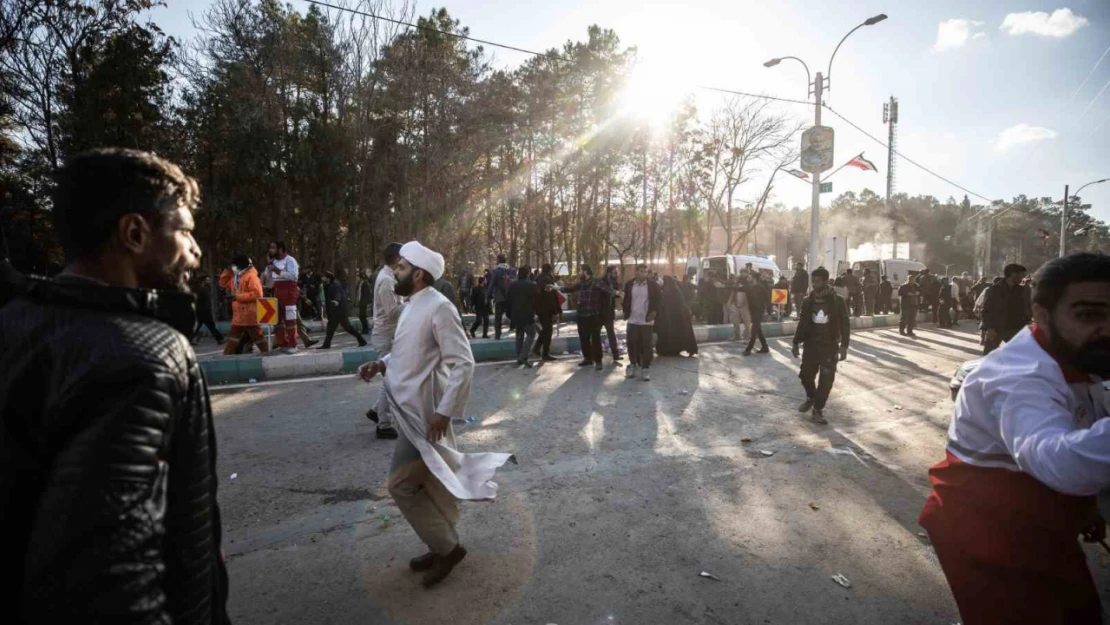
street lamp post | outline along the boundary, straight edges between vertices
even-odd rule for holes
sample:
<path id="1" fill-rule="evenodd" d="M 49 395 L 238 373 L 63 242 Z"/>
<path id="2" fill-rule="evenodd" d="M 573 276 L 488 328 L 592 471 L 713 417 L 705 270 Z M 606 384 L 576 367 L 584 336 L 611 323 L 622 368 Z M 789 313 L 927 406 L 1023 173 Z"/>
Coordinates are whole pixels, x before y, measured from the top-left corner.
<path id="1" fill-rule="evenodd" d="M 1066 250 L 1066 243 L 1067 213 L 1069 197 L 1069 186 L 1065 184 L 1065 189 L 1061 219 L 1061 224 L 1059 248 L 1059 257 L 1065 256 Z M 1076 195 L 1079 196 L 1082 190 L 1089 186 L 1105 182 L 1110 181 L 1110 177 L 1098 180 L 1085 184 L 1077 190 Z"/>
<path id="2" fill-rule="evenodd" d="M 821 111 L 823 104 L 823 93 L 827 83 L 831 90 L 831 67 L 836 54 L 842 44 L 850 35 L 863 26 L 871 26 L 888 18 L 885 14 L 879 14 L 866 20 L 848 32 L 839 42 L 830 58 L 826 75 L 818 71 L 812 84 L 815 106 L 815 127 L 821 126 Z M 811 226 L 809 254 L 809 270 L 811 271 L 817 267 L 819 262 L 820 217 L 820 172 L 812 172 Z M 772 67 L 787 59 L 797 60 L 806 68 L 808 82 L 809 76 L 809 68 L 801 59 L 791 56 L 774 58 L 764 63 L 764 67 Z"/>

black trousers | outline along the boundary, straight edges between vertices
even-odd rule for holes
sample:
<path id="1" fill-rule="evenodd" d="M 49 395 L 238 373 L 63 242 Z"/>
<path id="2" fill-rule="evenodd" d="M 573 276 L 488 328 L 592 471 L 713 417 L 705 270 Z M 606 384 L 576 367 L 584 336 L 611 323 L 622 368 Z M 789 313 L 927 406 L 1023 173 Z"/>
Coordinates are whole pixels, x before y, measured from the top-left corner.
<path id="1" fill-rule="evenodd" d="M 880 294 L 877 298 L 877 312 L 880 314 L 888 314 L 891 310 L 891 295 L 882 295 Z"/>
<path id="2" fill-rule="evenodd" d="M 554 327 L 554 321 L 555 315 L 548 313 L 541 313 L 539 319 L 541 328 L 535 349 L 540 352 L 543 356 L 549 356 Z"/>
<path id="3" fill-rule="evenodd" d="M 475 333 L 478 327 L 481 326 L 483 330 L 483 338 L 488 338 L 488 334 L 490 322 L 489 313 L 489 309 L 481 309 L 479 310 L 475 310 L 475 320 L 470 329 L 471 336 Z"/>
<path id="4" fill-rule="evenodd" d="M 600 330 L 601 326 L 600 319 L 597 315 L 588 316 L 584 317 L 580 314 L 577 321 L 577 326 L 584 360 L 596 363 L 600 363 L 602 358 L 602 352 L 600 336 Z"/>
<path id="5" fill-rule="evenodd" d="M 469 289 L 460 289 L 460 298 L 462 309 L 464 313 L 471 313 L 471 306 L 472 308 L 471 297 L 472 291 Z"/>
<path id="6" fill-rule="evenodd" d="M 355 329 L 351 324 L 346 310 L 329 310 L 325 338 L 322 348 L 330 348 L 333 337 L 337 326 L 341 326 L 350 334 L 356 338 L 360 346 L 366 345 L 366 341 Z"/>
<path id="7" fill-rule="evenodd" d="M 197 309 L 197 324 L 193 334 L 194 339 L 202 325 L 208 329 L 217 342 L 223 342 L 224 338 L 222 334 L 218 329 L 215 324 L 214 318 L 211 310 L 207 310 Z"/>
<path id="8" fill-rule="evenodd" d="M 865 314 L 870 316 L 875 314 L 877 287 L 873 286 L 864 287 L 864 302 Z"/>
<path id="9" fill-rule="evenodd" d="M 862 292 L 849 294 L 849 302 L 851 305 L 851 310 L 852 316 L 857 317 L 862 316 L 864 307 L 864 297 Z"/>
<path id="10" fill-rule="evenodd" d="M 507 302 L 494 302 L 494 322 L 495 338 L 500 340 L 502 331 L 502 321 L 508 311 Z M 510 330 L 512 329 L 510 319 Z"/>
<path id="11" fill-rule="evenodd" d="M 899 328 L 900 332 L 904 333 L 908 332 L 912 333 L 916 327 L 917 321 L 918 309 L 915 307 L 902 306 L 900 313 Z"/>
<path id="12" fill-rule="evenodd" d="M 799 377 L 809 399 L 813 401 L 814 408 L 820 410 L 824 409 L 834 383 L 838 360 L 838 347 L 829 345 L 811 344 L 805 346 L 803 354 Z"/>
<path id="13" fill-rule="evenodd" d="M 368 334 L 370 331 L 370 327 L 368 321 L 368 313 L 369 301 L 360 302 L 359 307 L 359 318 L 361 326 L 361 330 L 362 334 Z"/>
<path id="14" fill-rule="evenodd" d="M 768 345 L 762 330 L 761 320 L 762 316 L 758 314 L 752 314 L 750 337 L 746 350 L 750 353 L 757 339 L 759 340 L 762 350 L 768 350 Z"/>
<path id="15" fill-rule="evenodd" d="M 616 360 L 620 355 L 617 337 L 614 329 L 615 313 L 611 308 L 607 312 L 604 308 L 600 315 L 600 321 L 601 325 L 606 331 L 610 349 L 611 356 Z"/>
<path id="16" fill-rule="evenodd" d="M 630 365 L 637 365 L 645 369 L 650 367 L 653 357 L 654 325 L 627 324 L 627 340 Z"/>

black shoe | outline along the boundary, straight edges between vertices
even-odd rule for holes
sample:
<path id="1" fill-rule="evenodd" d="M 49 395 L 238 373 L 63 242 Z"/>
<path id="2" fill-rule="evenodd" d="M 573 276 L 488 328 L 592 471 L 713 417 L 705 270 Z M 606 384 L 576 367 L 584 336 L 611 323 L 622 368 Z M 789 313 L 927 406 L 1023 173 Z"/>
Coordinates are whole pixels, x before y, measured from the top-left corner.
<path id="1" fill-rule="evenodd" d="M 525 368 L 530 369 L 534 367 L 533 363 L 525 361 L 526 362 L 520 362 L 519 364 Z"/>
<path id="2" fill-rule="evenodd" d="M 368 419 L 375 423 L 379 423 L 379 418 L 377 413 L 375 409 L 371 408 L 364 414 Z"/>
<path id="3" fill-rule="evenodd" d="M 305 348 L 308 349 L 320 342 L 318 340 L 310 339 L 309 339 L 305 341 Z"/>
<path id="4" fill-rule="evenodd" d="M 808 398 L 799 406 L 798 410 L 803 413 L 808 412 L 813 406 L 813 399 Z"/>
<path id="5" fill-rule="evenodd" d="M 821 409 L 816 409 L 815 407 L 809 420 L 814 423 L 823 425 L 828 424 L 828 421 L 823 417 L 823 413 Z"/>
<path id="6" fill-rule="evenodd" d="M 469 335 L 471 339 L 475 339 L 476 337 L 474 332 L 469 332 Z"/>
<path id="7" fill-rule="evenodd" d="M 749 349 L 745 349 L 742 354 L 744 356 L 750 356 L 752 352 L 750 348 Z"/>
<path id="8" fill-rule="evenodd" d="M 452 552 L 444 556 L 438 556 L 434 559 L 431 567 L 425 574 L 422 580 L 422 584 L 426 589 L 440 582 L 450 574 L 455 566 L 465 558 L 467 551 L 461 545 L 457 545 Z"/>
<path id="9" fill-rule="evenodd" d="M 364 340 L 360 340 L 358 344 L 360 348 L 362 347 L 366 347 L 368 344 L 368 342 Z M 359 337 L 360 339 L 362 338 L 360 337 Z"/>
<path id="10" fill-rule="evenodd" d="M 332 347 L 328 344 L 325 344 L 317 348 L 319 350 L 326 350 L 331 348 Z"/>
<path id="11" fill-rule="evenodd" d="M 899 330 L 899 334 L 905 336 L 906 334 L 906 332 L 904 330 L 900 329 Z"/>
<path id="12" fill-rule="evenodd" d="M 549 354 L 546 354 L 542 356 L 542 360 L 547 362 L 556 361 L 557 359 Z"/>
<path id="13" fill-rule="evenodd" d="M 489 339 L 489 336 L 486 334 L 484 334 L 482 338 L 485 339 Z"/>
<path id="14" fill-rule="evenodd" d="M 756 352 L 757 353 L 762 354 L 766 354 L 770 353 L 769 347 L 765 346 L 764 345 L 761 349 Z"/>
<path id="15" fill-rule="evenodd" d="M 590 366 L 594 364 L 591 360 L 584 360 L 579 363 L 578 364 L 579 367 L 585 367 Z"/>
<path id="16" fill-rule="evenodd" d="M 394 428 L 386 426 L 388 427 L 380 427 L 376 429 L 376 438 L 381 439 L 398 439 L 398 432 Z"/>
<path id="17" fill-rule="evenodd" d="M 619 363 L 623 361 L 623 356 L 619 354 L 613 357 L 613 359 L 614 363 Z"/>
<path id="18" fill-rule="evenodd" d="M 601 362 L 597 362 L 596 364 L 595 362 L 595 370 L 601 371 L 602 369 L 603 371 L 603 365 Z"/>
<path id="19" fill-rule="evenodd" d="M 411 559 L 409 563 L 410 569 L 416 572 L 422 572 L 430 570 L 439 556 L 433 552 L 430 552 L 421 556 Z"/>

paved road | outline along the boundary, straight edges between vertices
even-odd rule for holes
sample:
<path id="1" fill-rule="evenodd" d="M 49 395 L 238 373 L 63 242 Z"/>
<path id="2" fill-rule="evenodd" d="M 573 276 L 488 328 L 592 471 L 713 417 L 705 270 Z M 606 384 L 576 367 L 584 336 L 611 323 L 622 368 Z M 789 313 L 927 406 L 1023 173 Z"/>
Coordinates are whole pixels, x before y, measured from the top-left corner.
<path id="1" fill-rule="evenodd" d="M 977 354 L 976 340 L 966 325 L 954 331 L 922 329 L 916 342 L 888 330 L 857 333 L 826 413 L 832 425 L 821 427 L 805 423 L 794 409 L 802 397 L 786 339 L 773 339 L 771 355 L 743 358 L 737 345 L 707 346 L 697 359 L 658 359 L 653 382 L 625 381 L 619 370 L 579 370 L 568 359 L 529 371 L 503 365 L 479 365 L 469 410 L 481 423 L 456 427 L 464 450 L 514 451 L 521 462 L 500 472 L 497 502 L 464 504 L 460 531 L 471 554 L 441 586 L 425 592 L 405 564 L 423 548 L 383 488 L 392 444 L 376 440 L 362 413 L 377 390 L 349 378 L 279 383 L 216 393 L 213 398 L 219 433 L 222 512 L 232 585 L 231 615 L 237 623 L 334 623 L 500 625 L 653 624 L 954 623 L 959 618 L 935 557 L 915 521 L 927 491 L 926 468 L 941 457 L 950 408 L 946 381 L 958 363 Z M 1091 548 L 1090 561 L 1110 606 L 1110 557 Z M 854 584 L 845 590 L 829 579 L 840 572 Z M 699 577 L 706 570 L 721 581 Z"/>

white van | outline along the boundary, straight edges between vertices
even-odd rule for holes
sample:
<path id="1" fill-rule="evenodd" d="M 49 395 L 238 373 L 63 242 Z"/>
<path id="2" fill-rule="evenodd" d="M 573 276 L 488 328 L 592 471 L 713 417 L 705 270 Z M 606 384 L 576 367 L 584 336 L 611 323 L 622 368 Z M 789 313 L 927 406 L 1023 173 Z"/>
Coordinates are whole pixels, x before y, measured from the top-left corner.
<path id="1" fill-rule="evenodd" d="M 904 282 L 907 275 L 918 273 L 926 268 L 924 264 L 915 260 L 903 259 L 885 259 L 881 260 L 858 261 L 852 263 L 853 273 L 858 277 L 862 278 L 864 269 L 871 269 L 872 274 L 876 276 L 876 279 L 880 279 L 882 275 L 886 275 L 895 289 Z"/>
<path id="2" fill-rule="evenodd" d="M 698 273 L 699 280 L 704 277 L 707 270 L 713 270 L 722 280 L 743 272 L 747 263 L 751 263 L 756 271 L 775 282 L 777 282 L 782 273 L 774 261 L 763 257 L 744 255 L 719 255 L 706 257 L 701 260 L 701 269 Z"/>

